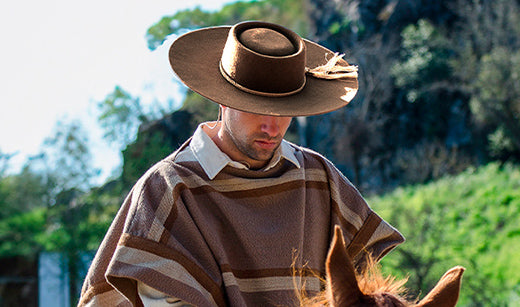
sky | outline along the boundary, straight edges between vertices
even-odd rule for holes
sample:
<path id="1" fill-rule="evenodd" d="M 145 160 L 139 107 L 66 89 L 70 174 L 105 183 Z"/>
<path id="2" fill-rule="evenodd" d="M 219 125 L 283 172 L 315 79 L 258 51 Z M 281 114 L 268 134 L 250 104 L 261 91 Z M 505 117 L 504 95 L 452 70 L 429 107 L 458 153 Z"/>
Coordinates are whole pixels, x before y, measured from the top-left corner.
<path id="1" fill-rule="evenodd" d="M 38 153 L 45 138 L 51 136 L 58 121 L 80 121 L 88 132 L 95 166 L 102 170 L 99 180 L 105 180 L 121 162 L 119 149 L 105 142 L 96 120 L 98 112 L 97 102 L 101 101 L 119 85 L 133 96 L 139 96 L 145 105 L 154 101 L 178 101 L 179 85 L 169 67 L 167 56 L 168 42 L 153 52 L 147 48 L 145 34 L 147 29 L 166 15 L 171 15 L 179 10 L 198 6 L 210 10 L 217 10 L 234 0 L 192 0 L 186 1 L 172 0 L 97 0 L 81 1 L 59 0 L 22 0 L 18 1 L 3 1 L 0 5 L 0 131 L 0 153 L 17 153 L 10 162 L 11 171 L 15 172 L 30 156 Z"/>

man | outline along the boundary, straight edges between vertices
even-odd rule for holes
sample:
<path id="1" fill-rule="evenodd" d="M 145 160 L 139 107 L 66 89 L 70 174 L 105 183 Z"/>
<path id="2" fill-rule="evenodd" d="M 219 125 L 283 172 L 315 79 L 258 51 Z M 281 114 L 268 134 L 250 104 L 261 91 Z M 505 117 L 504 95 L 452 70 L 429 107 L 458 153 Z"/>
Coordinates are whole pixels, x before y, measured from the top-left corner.
<path id="1" fill-rule="evenodd" d="M 179 306 L 184 304 L 199 306 L 287 306 L 295 303 L 295 288 L 302 287 L 311 292 L 320 290 L 319 275 L 323 276 L 325 259 L 335 224 L 339 225 L 344 233 L 348 253 L 360 266 L 368 253 L 378 260 L 403 240 L 402 236 L 373 212 L 350 182 L 327 160 L 319 154 L 282 140 L 292 117 L 325 113 L 346 105 L 357 92 L 357 71 L 324 47 L 303 39 L 293 32 L 278 25 L 261 22 L 244 22 L 231 27 L 214 27 L 193 31 L 178 38 L 171 46 L 169 56 L 172 69 L 188 87 L 221 105 L 222 120 L 215 123 L 203 123 L 183 146 L 153 167 L 137 182 L 121 208 L 98 251 L 84 283 L 80 305 L 105 306 L 131 305 L 140 306 Z M 302 272 L 299 278 L 294 276 L 294 270 Z"/>

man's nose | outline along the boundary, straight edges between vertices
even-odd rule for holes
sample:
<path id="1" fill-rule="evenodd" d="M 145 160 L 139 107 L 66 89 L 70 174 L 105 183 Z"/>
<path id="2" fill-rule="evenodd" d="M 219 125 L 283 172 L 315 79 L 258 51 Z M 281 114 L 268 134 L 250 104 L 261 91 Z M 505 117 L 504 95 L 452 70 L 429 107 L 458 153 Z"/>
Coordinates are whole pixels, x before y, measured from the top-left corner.
<path id="1" fill-rule="evenodd" d="M 278 117 L 268 116 L 263 116 L 262 118 L 261 127 L 261 131 L 268 134 L 269 136 L 274 137 L 280 134 L 280 121 Z"/>

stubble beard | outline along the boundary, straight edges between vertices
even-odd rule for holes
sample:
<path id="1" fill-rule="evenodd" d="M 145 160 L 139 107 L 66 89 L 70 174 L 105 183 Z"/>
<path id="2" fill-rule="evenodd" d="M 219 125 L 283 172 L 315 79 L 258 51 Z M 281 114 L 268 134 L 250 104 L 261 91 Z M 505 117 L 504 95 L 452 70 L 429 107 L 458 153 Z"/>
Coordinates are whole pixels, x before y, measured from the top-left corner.
<path id="1" fill-rule="evenodd" d="M 273 156 L 275 151 L 279 148 L 281 142 L 282 136 L 271 137 L 265 133 L 255 133 L 251 135 L 244 137 L 239 137 L 232 131 L 227 127 L 225 127 L 226 132 L 238 150 L 249 158 L 258 161 L 269 161 Z M 254 147 L 254 140 L 259 139 L 269 141 L 275 141 L 279 144 L 272 150 L 268 150 Z"/>

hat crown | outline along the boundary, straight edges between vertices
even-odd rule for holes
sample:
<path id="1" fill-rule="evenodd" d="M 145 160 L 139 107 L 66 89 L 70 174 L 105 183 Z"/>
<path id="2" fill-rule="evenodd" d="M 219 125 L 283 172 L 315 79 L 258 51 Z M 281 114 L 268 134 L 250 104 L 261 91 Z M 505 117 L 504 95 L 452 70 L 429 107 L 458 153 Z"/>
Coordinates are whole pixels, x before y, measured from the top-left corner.
<path id="1" fill-rule="evenodd" d="M 234 86 L 243 91 L 253 94 L 270 97 L 280 97 L 294 94 L 302 90 L 305 84 L 305 66 L 306 62 L 305 45 L 302 38 L 292 31 L 281 26 L 264 22 L 256 22 L 252 21 L 237 24 L 230 29 L 222 54 L 220 64 L 220 70 L 223 77 Z"/>
<path id="2" fill-rule="evenodd" d="M 271 56 L 286 56 L 294 53 L 298 50 L 286 36 L 279 32 L 268 28 L 251 28 L 240 33 L 238 39 L 244 46 L 258 53 Z"/>

